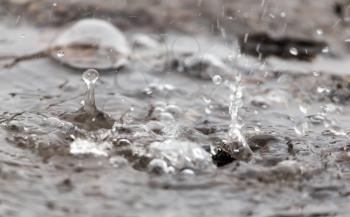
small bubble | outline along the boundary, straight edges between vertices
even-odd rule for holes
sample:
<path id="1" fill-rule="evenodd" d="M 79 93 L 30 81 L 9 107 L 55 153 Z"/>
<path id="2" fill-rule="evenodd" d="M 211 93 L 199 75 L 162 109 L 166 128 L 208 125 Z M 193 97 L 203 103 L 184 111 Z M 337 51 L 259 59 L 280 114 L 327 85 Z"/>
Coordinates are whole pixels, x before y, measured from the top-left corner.
<path id="1" fill-rule="evenodd" d="M 202 97 L 203 101 L 207 104 L 210 104 L 211 103 L 211 99 L 205 96 Z"/>
<path id="2" fill-rule="evenodd" d="M 58 6 L 57 5 L 57 3 L 55 2 L 51 5 L 54 7 Z"/>
<path id="3" fill-rule="evenodd" d="M 284 18 L 286 17 L 286 13 L 285 12 L 281 12 L 280 15 L 283 19 Z"/>
<path id="4" fill-rule="evenodd" d="M 289 49 L 290 54 L 293 54 L 291 55 L 297 56 L 299 53 L 297 49 L 298 48 L 292 47 Z"/>
<path id="5" fill-rule="evenodd" d="M 208 107 L 205 108 L 205 113 L 207 114 L 211 114 L 212 110 L 211 112 L 211 109 Z"/>
<path id="6" fill-rule="evenodd" d="M 187 176 L 191 176 L 195 175 L 195 172 L 193 170 L 189 169 L 185 169 L 181 171 L 182 174 Z"/>
<path id="7" fill-rule="evenodd" d="M 309 109 L 308 105 L 302 104 L 299 105 L 299 110 L 305 115 L 307 115 L 309 110 Z"/>
<path id="8" fill-rule="evenodd" d="M 64 52 L 61 50 L 59 50 L 59 52 L 58 50 L 56 54 L 58 58 L 60 58 L 64 57 Z"/>
<path id="9" fill-rule="evenodd" d="M 318 36 L 319 34 L 319 36 L 323 35 L 323 30 L 321 29 L 317 29 L 316 32 Z"/>
<path id="10" fill-rule="evenodd" d="M 330 93 L 330 90 L 324 87 L 318 87 L 317 90 L 318 93 Z"/>
<path id="11" fill-rule="evenodd" d="M 167 162 L 161 159 L 154 159 L 150 161 L 147 167 L 148 171 L 152 173 L 158 174 L 161 175 L 159 174 L 169 173 L 168 166 Z"/>
<path id="12" fill-rule="evenodd" d="M 314 74 L 312 75 L 316 77 L 320 76 L 320 73 L 316 71 L 315 71 L 311 74 Z"/>
<path id="13" fill-rule="evenodd" d="M 222 77 L 219 75 L 214 75 L 212 78 L 213 83 L 216 85 L 220 85 L 222 82 Z"/>
<path id="14" fill-rule="evenodd" d="M 325 47 L 322 49 L 322 53 L 329 53 L 329 47 L 327 47 L 329 46 Z"/>

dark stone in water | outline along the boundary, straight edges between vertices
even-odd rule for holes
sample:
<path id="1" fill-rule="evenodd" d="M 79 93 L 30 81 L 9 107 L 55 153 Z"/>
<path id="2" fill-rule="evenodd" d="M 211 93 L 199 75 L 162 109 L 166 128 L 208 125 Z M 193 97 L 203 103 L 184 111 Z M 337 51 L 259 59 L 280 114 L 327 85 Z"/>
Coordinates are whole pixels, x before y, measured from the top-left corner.
<path id="1" fill-rule="evenodd" d="M 219 167 L 224 166 L 231 163 L 235 160 L 231 155 L 226 152 L 222 150 L 218 150 L 218 152 L 214 155 L 212 157 L 213 162 Z"/>
<path id="2" fill-rule="evenodd" d="M 257 33 L 251 34 L 248 37 L 242 36 L 239 39 L 240 46 L 243 53 L 254 56 L 260 56 L 264 58 L 271 56 L 277 56 L 281 58 L 291 59 L 295 59 L 307 61 L 311 60 L 319 54 L 323 52 L 322 51 L 327 45 L 325 42 L 294 38 L 288 37 L 274 38 L 265 33 Z M 291 48 L 295 50 L 295 53 L 291 52 Z"/>

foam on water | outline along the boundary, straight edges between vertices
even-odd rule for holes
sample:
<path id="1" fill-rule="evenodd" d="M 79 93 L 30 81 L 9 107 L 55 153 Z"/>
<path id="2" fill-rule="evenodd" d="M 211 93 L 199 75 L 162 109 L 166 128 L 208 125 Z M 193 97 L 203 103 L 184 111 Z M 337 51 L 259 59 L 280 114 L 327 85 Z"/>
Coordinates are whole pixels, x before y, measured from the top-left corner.
<path id="1" fill-rule="evenodd" d="M 111 150 L 113 145 L 111 143 L 107 142 L 100 142 L 102 143 L 92 141 L 92 140 L 77 138 L 70 144 L 70 153 L 74 155 L 82 155 L 91 154 L 97 156 L 102 156 L 107 157 L 108 155 L 108 151 Z"/>
<path id="2" fill-rule="evenodd" d="M 157 159 L 163 160 L 167 163 L 166 170 L 169 170 L 169 167 L 173 167 L 178 170 L 191 169 L 201 171 L 206 171 L 210 170 L 214 168 L 213 163 L 212 165 L 211 155 L 196 143 L 188 141 L 184 141 L 175 139 L 168 139 L 162 142 L 155 142 L 151 143 L 149 148 L 152 158 Z M 158 162 L 153 162 L 152 165 L 155 164 L 159 166 L 165 167 L 163 162 L 161 163 L 157 161 Z"/>

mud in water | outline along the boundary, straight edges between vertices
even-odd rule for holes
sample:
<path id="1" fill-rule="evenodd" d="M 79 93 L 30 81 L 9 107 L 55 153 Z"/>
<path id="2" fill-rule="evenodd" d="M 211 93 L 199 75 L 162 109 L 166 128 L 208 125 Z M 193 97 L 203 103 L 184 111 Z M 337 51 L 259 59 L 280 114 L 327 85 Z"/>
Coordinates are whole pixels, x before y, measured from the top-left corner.
<path id="1" fill-rule="evenodd" d="M 350 80 L 344 68 L 337 68 L 337 61 L 346 66 L 347 55 L 336 57 L 319 52 L 314 62 L 302 62 L 268 58 L 262 60 L 240 54 L 237 40 L 228 41 L 213 34 L 198 36 L 172 31 L 155 37 L 140 30 L 136 24 L 131 24 L 135 28 L 125 32 L 133 51 L 125 67 L 86 74 L 82 77 L 84 70 L 72 69 L 50 58 L 41 58 L 20 62 L 10 68 L 0 68 L 0 122 L 1 126 L 0 167 L 0 216 L 206 216 L 311 217 L 348 216 L 350 212 L 350 145 L 349 141 L 350 131 Z M 22 21 L 16 24 L 7 15 L 0 27 L 3 34 L 0 39 L 1 55 L 23 55 L 45 50 L 59 32 L 66 27 L 41 27 Z M 235 96 L 242 101 L 236 121 L 251 151 L 248 155 L 244 155 L 237 141 L 229 138 L 232 127 L 232 116 L 229 111 L 231 106 L 232 84 L 241 86 L 242 96 Z M 331 70 L 320 70 L 325 63 Z M 343 10 L 335 8 L 339 17 Z M 20 7 L 28 7 L 29 1 Z M 7 59 L 0 62 L 6 65 Z"/>

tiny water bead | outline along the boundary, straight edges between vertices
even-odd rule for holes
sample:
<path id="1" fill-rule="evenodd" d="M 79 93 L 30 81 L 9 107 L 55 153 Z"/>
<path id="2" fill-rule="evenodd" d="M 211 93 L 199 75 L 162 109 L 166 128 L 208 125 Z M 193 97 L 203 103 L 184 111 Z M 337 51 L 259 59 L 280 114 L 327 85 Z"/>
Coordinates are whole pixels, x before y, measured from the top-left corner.
<path id="1" fill-rule="evenodd" d="M 60 58 L 64 57 L 64 52 L 62 50 L 58 50 L 56 54 L 58 58 Z"/>
<path id="2" fill-rule="evenodd" d="M 222 77 L 219 75 L 214 75 L 212 78 L 213 83 L 216 85 L 220 85 L 222 82 Z"/>
<path id="3" fill-rule="evenodd" d="M 297 56 L 299 53 L 297 48 L 293 47 L 292 46 L 289 50 L 290 54 L 294 55 L 292 56 Z"/>

